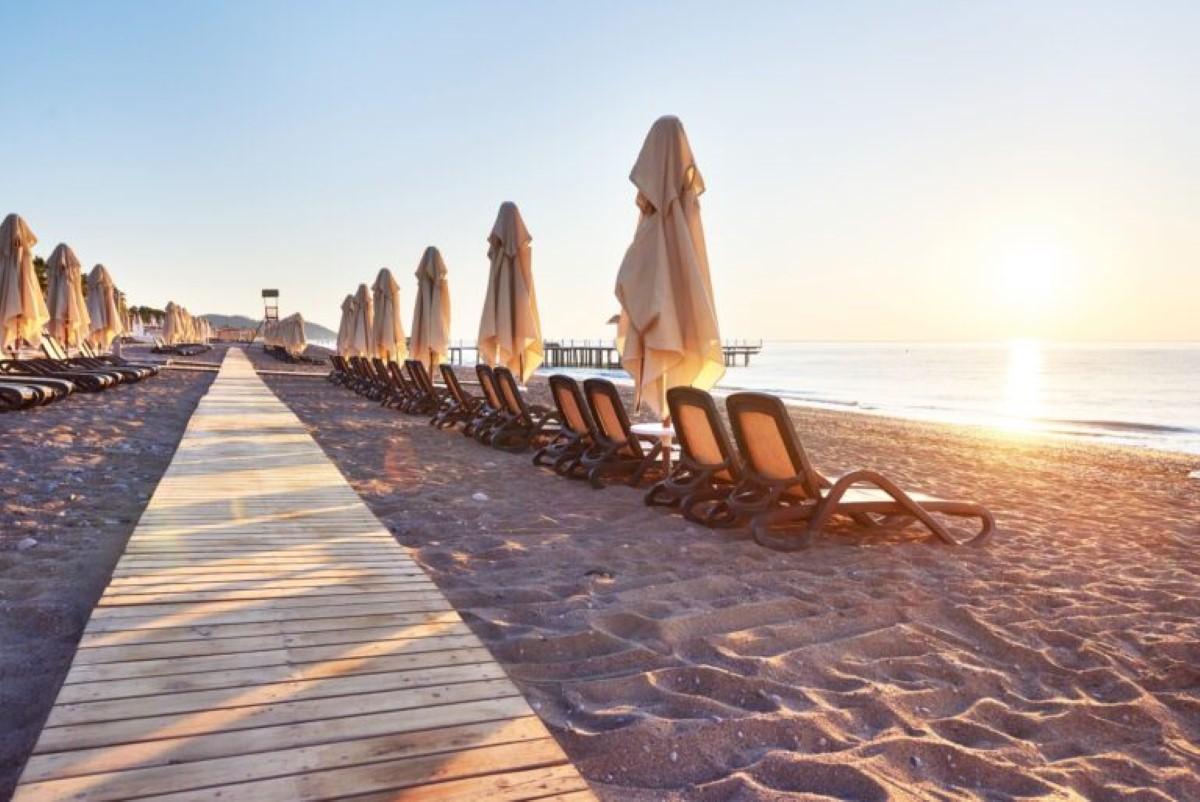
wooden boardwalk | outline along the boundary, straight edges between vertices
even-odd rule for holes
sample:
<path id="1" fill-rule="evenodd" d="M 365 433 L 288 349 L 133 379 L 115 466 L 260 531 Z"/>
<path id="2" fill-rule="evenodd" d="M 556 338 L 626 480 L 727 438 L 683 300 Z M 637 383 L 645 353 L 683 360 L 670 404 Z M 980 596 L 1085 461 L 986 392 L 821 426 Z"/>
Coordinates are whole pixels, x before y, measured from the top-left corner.
<path id="1" fill-rule="evenodd" d="M 201 402 L 86 628 L 71 668 L 18 787 L 15 800 L 309 800 L 345 798 L 368 800 L 592 800 L 589 789 L 507 676 L 420 568 L 371 513 L 295 417 L 263 384 L 240 349 L 231 349 L 211 389 Z"/>

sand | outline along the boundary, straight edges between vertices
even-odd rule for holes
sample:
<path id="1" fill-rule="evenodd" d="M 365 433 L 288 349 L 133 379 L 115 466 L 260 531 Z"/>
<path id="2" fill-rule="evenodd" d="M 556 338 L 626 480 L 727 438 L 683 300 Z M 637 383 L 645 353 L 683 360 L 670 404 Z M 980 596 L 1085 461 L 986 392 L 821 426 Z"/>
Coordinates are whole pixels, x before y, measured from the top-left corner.
<path id="1" fill-rule="evenodd" d="M 984 547 L 955 549 L 931 542 L 918 529 L 868 536 L 852 529 L 833 529 L 802 553 L 765 551 L 739 531 L 711 532 L 641 503 L 641 491 L 620 486 L 598 491 L 533 467 L 528 458 L 494 451 L 311 378 L 268 377 L 266 382 L 293 408 L 367 502 L 415 555 L 510 673 L 604 800 L 947 799 L 1200 799 L 1200 555 L 1200 485 L 1186 477 L 1194 461 L 1177 456 L 810 410 L 793 414 L 819 467 L 830 474 L 861 466 L 882 469 L 915 488 L 985 501 L 999 517 L 999 534 Z M 0 524 L 0 798 L 5 797 L 54 697 L 81 628 L 211 373 L 170 373 L 144 384 L 2 418 Z M 259 367 L 323 373 L 322 367 L 287 366 L 252 350 Z M 39 545 L 19 553 L 14 544 L 32 531 Z M 192 359 L 217 362 L 219 350 Z"/>
<path id="2" fill-rule="evenodd" d="M 860 466 L 881 469 L 917 489 L 987 502 L 999 518 L 999 533 L 985 547 L 957 549 L 929 541 L 919 529 L 869 537 L 852 529 L 833 529 L 802 553 L 766 551 L 738 531 L 709 531 L 641 502 L 641 491 L 622 486 L 598 491 L 531 466 L 528 457 L 497 452 L 314 379 L 270 378 L 267 383 L 292 407 L 375 512 L 417 557 L 503 664 L 605 800 L 942 799 L 1200 799 L 1200 555 L 1200 487 L 1185 478 L 1194 465 L 1185 457 L 798 408 L 793 415 L 819 468 L 832 474 Z"/>
<path id="3" fill-rule="evenodd" d="M 65 676 L 87 617 L 105 587 L 136 521 L 169 462 L 194 407 L 215 373 L 163 371 L 160 376 L 94 394 L 77 394 L 49 406 L 0 416 L 0 727 L 0 799 L 7 799 Z M 126 358 L 149 358 L 146 350 L 126 348 Z M 36 546 L 19 548 L 24 539 L 34 538 Z"/>

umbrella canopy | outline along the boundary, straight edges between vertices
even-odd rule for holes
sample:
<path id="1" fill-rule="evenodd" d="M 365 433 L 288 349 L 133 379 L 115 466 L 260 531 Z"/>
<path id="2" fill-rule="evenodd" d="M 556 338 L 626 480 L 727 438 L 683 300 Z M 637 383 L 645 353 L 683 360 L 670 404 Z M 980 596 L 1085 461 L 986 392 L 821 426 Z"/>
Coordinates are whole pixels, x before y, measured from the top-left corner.
<path id="1" fill-rule="evenodd" d="M 353 324 L 350 329 L 347 344 L 347 356 L 355 356 L 370 357 L 374 356 L 373 329 L 373 303 L 371 295 L 365 284 L 360 284 L 355 295 L 355 307 L 353 317 Z"/>
<path id="2" fill-rule="evenodd" d="M 411 340 L 411 358 L 421 361 L 432 374 L 437 365 L 446 360 L 449 352 L 450 304 L 448 286 L 446 279 L 447 271 L 440 253 L 436 247 L 429 246 L 424 253 L 416 273 L 418 280 L 418 293 L 413 318 Z"/>
<path id="3" fill-rule="evenodd" d="M 407 346 L 399 309 L 400 297 L 400 288 L 389 269 L 381 268 L 372 287 L 372 298 L 374 307 L 373 340 L 376 356 L 401 362 L 407 357 Z"/>
<path id="4" fill-rule="evenodd" d="M 302 317 L 298 312 L 284 318 L 275 324 L 277 343 L 293 356 L 300 356 L 305 350 L 307 345 L 304 330 L 304 322 Z"/>
<path id="5" fill-rule="evenodd" d="M 94 345 L 102 350 L 107 350 L 114 338 L 124 331 L 111 277 L 103 265 L 97 264 L 87 276 L 88 294 L 87 303 L 91 324 L 89 339 Z"/>
<path id="6" fill-rule="evenodd" d="M 681 121 L 669 115 L 654 122 L 629 178 L 638 190 L 636 201 L 641 211 L 636 233 L 620 267 L 615 293 L 622 307 L 616 341 L 624 369 L 634 378 L 638 406 L 643 402 L 660 417 L 666 415 L 666 392 L 670 387 L 688 385 L 709 390 L 725 371 L 698 199 L 705 189 Z"/>
<path id="7" fill-rule="evenodd" d="M 51 335 L 59 339 L 66 346 L 78 346 L 90 334 L 90 317 L 83 292 L 81 264 L 69 246 L 59 243 L 51 254 L 46 264 L 48 292 L 47 296 L 50 319 L 48 326 Z"/>
<path id="8" fill-rule="evenodd" d="M 489 239 L 490 274 L 477 343 L 480 360 L 489 364 L 506 366 L 525 383 L 543 361 L 543 346 L 531 264 L 531 237 L 516 205 L 505 201 L 501 206 Z"/>
<path id="9" fill-rule="evenodd" d="M 179 315 L 179 307 L 173 302 L 168 302 L 165 311 L 162 322 L 162 338 L 166 344 L 173 345 L 182 342 L 181 335 L 181 319 Z"/>
<path id="10" fill-rule="evenodd" d="M 34 270 L 32 248 L 37 242 L 36 237 L 22 218 L 15 214 L 9 214 L 0 225 L 0 346 L 7 348 L 22 339 L 34 346 L 40 345 L 42 329 L 49 320 L 49 313 Z"/>
<path id="11" fill-rule="evenodd" d="M 337 334 L 336 346 L 338 354 L 342 356 L 350 356 L 349 349 L 349 344 L 353 331 L 356 302 L 354 295 L 347 295 L 341 305 L 342 314 Z"/>

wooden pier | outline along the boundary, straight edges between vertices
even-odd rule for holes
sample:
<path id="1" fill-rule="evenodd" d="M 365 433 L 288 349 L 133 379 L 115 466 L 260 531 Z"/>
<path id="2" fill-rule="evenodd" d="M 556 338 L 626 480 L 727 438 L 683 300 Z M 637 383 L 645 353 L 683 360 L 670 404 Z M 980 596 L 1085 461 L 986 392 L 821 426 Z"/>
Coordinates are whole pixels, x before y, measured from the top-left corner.
<path id="1" fill-rule="evenodd" d="M 595 797 L 512 682 L 421 568 L 373 515 L 297 419 L 259 379 L 241 349 L 231 348 L 209 392 L 200 403 L 83 634 L 78 651 L 14 795 L 16 801 L 153 799 L 276 802 L 341 799 L 589 801 Z"/>
<path id="2" fill-rule="evenodd" d="M 621 370 L 620 356 L 611 340 L 571 340 L 546 340 L 543 345 L 545 358 L 543 368 L 576 368 L 604 370 Z M 763 347 L 762 340 L 729 340 L 722 345 L 725 366 L 749 366 L 751 357 L 761 352 Z M 475 344 L 461 342 L 450 346 L 450 360 L 453 365 L 474 364 L 477 360 L 477 350 Z"/>

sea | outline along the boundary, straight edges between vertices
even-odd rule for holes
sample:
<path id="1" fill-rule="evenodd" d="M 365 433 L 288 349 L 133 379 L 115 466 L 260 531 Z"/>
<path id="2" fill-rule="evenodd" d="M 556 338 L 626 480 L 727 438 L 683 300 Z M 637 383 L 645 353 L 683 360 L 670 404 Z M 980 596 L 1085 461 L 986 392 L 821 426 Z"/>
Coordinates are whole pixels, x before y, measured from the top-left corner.
<path id="1" fill-rule="evenodd" d="M 730 367 L 716 389 L 720 392 L 751 390 L 773 393 L 792 404 L 869 414 L 979 426 L 1196 454 L 1200 454 L 1200 343 L 1058 343 L 1020 340 L 983 343 L 871 343 L 767 341 L 748 367 Z M 564 371 L 578 375 L 603 374 L 619 381 L 628 377 L 618 371 Z"/>

